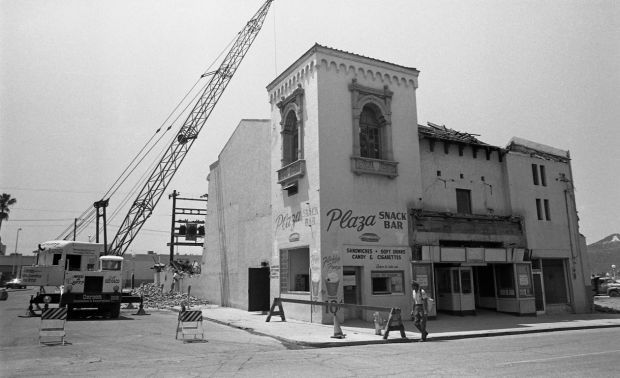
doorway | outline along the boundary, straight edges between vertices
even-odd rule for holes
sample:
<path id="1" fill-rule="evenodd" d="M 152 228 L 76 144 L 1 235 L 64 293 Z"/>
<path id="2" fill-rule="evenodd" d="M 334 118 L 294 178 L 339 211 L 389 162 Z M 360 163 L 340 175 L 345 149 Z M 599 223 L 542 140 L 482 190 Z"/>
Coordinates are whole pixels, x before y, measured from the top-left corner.
<path id="1" fill-rule="evenodd" d="M 344 303 L 351 304 L 361 304 L 361 296 L 360 267 L 345 266 L 343 269 L 343 297 Z M 355 308 L 344 308 L 344 315 L 345 319 L 356 319 L 362 317 L 362 310 Z"/>
<path id="2" fill-rule="evenodd" d="M 437 310 L 460 315 L 475 314 L 475 304 L 474 287 L 472 267 L 436 267 L 437 289 Z"/>
<path id="3" fill-rule="evenodd" d="M 268 311 L 270 307 L 270 271 L 269 267 L 263 267 L 259 268 L 249 268 L 248 277 L 248 311 Z"/>
<path id="4" fill-rule="evenodd" d="M 542 272 L 533 272 L 533 284 L 534 288 L 535 306 L 537 314 L 545 314 L 545 304 L 544 289 L 542 276 Z"/>

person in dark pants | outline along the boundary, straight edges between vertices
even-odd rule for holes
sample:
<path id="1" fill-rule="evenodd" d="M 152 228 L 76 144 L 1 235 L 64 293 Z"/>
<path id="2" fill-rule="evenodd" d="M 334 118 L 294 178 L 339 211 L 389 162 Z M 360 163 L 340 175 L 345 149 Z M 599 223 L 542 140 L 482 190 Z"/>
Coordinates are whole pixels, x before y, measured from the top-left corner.
<path id="1" fill-rule="evenodd" d="M 426 326 L 428 314 L 428 298 L 426 293 L 415 280 L 410 283 L 412 287 L 413 305 L 413 310 L 411 314 L 413 320 L 416 327 L 420 331 L 421 337 L 421 341 L 426 341 L 428 333 L 426 329 Z"/>

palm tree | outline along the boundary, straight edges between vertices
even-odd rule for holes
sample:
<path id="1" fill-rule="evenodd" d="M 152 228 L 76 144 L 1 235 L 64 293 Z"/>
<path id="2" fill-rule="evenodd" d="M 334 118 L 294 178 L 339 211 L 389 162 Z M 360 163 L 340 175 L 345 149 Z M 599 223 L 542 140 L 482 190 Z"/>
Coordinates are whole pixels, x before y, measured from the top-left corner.
<path id="1" fill-rule="evenodd" d="M 7 220 L 9 219 L 10 206 L 14 205 L 17 201 L 15 198 L 11 198 L 11 194 L 3 193 L 0 197 L 0 228 L 1 230 L 2 221 Z"/>

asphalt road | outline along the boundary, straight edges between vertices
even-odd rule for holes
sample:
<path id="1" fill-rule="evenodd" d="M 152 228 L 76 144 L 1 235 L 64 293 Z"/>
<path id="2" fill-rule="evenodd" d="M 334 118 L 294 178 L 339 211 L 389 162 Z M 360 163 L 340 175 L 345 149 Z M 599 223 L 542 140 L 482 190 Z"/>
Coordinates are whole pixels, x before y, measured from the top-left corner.
<path id="1" fill-rule="evenodd" d="M 39 318 L 23 318 L 31 290 L 10 292 L 8 301 L 0 301 L 0 322 L 2 333 L 0 340 L 0 377 L 35 377 L 50 376 L 109 377 L 225 377 L 232 376 L 271 377 L 275 376 L 300 377 L 364 377 L 424 375 L 429 376 L 538 376 L 576 377 L 589 376 L 611 377 L 620 376 L 620 329 L 614 328 L 559 332 L 421 343 L 375 345 L 319 349 L 300 349 L 290 348 L 271 338 L 209 322 L 205 323 L 207 343 L 183 343 L 175 339 L 177 313 L 169 311 L 149 311 L 149 316 L 134 316 L 135 310 L 123 310 L 121 320 L 82 320 L 70 321 L 66 324 L 68 345 L 62 346 L 39 346 L 38 341 Z"/>

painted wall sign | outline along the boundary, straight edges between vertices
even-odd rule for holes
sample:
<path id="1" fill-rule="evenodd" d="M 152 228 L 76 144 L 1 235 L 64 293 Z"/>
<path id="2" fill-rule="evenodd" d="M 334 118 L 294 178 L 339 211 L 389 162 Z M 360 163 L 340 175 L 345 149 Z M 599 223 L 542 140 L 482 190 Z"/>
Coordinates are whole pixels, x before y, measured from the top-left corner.
<path id="1" fill-rule="evenodd" d="M 275 225 L 276 231 L 283 231 L 287 230 L 291 231 L 295 229 L 296 224 L 302 222 L 306 226 L 311 226 L 316 224 L 316 218 L 318 215 L 318 207 L 308 207 L 302 210 L 299 210 L 292 214 L 288 213 L 281 213 L 277 215 L 274 221 Z"/>
<path id="2" fill-rule="evenodd" d="M 341 265 L 341 258 L 337 251 L 331 255 L 325 256 L 322 259 L 322 271 L 328 300 L 337 300 L 338 296 L 341 277 L 342 266 Z"/>
<path id="3" fill-rule="evenodd" d="M 386 229 L 406 230 L 407 213 L 403 212 L 381 211 L 377 213 L 365 214 L 356 214 L 350 209 L 345 210 L 337 208 L 333 208 L 326 212 L 327 222 L 327 231 L 333 228 L 348 229 L 353 229 L 359 232 L 363 231 L 366 227 L 382 227 Z"/>
<path id="4" fill-rule="evenodd" d="M 351 246 L 345 248 L 346 255 L 352 260 L 406 260 L 407 252 L 407 248 L 401 247 L 357 247 Z"/>
<path id="5" fill-rule="evenodd" d="M 313 249 L 310 254 L 310 260 L 311 278 L 310 282 L 311 286 L 311 294 L 313 302 L 319 300 L 320 287 L 321 267 L 321 260 L 319 250 Z"/>
<path id="6" fill-rule="evenodd" d="M 277 279 L 280 277 L 279 270 L 279 265 L 273 265 L 273 263 L 270 267 L 270 277 L 273 279 Z"/>
<path id="7" fill-rule="evenodd" d="M 402 269 L 404 265 L 408 263 L 411 255 L 409 247 L 391 246 L 366 246 L 344 245 L 343 265 L 364 266 L 371 267 L 377 269 Z"/>

